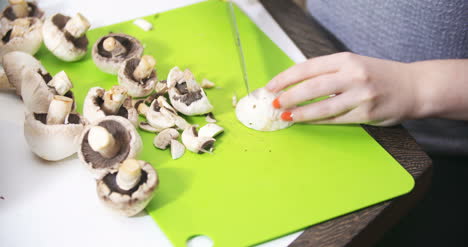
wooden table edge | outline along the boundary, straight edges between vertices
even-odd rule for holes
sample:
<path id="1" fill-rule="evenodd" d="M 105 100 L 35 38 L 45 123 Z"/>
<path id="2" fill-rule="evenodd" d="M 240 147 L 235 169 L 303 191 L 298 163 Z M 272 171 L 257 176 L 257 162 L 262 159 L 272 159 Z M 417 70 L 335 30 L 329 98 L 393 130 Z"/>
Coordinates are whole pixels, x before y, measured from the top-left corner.
<path id="1" fill-rule="evenodd" d="M 432 161 L 422 150 L 416 142 L 402 126 L 389 127 L 385 128 L 370 126 L 363 126 L 365 130 L 401 164 L 415 179 L 415 187 L 410 193 L 328 221 L 307 228 L 290 246 L 294 247 L 311 246 L 317 247 L 326 246 L 372 246 L 394 225 L 414 207 L 417 202 L 421 199 L 430 186 L 432 173 Z M 334 36 L 329 33 L 316 21 L 290 0 L 260 0 L 264 7 L 304 54 L 308 58 L 339 52 L 347 50 Z"/>

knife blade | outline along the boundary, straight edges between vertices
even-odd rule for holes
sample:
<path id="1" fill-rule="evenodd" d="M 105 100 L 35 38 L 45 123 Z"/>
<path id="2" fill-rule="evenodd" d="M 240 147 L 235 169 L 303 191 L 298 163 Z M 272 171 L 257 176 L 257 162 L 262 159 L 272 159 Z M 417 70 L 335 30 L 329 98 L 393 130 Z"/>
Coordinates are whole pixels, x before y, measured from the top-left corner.
<path id="1" fill-rule="evenodd" d="M 247 92 L 248 96 L 250 93 L 248 78 L 247 70 L 245 61 L 245 57 L 243 51 L 241 42 L 240 35 L 234 10 L 234 7 L 232 1 L 228 1 L 228 5 L 233 33 L 238 53 L 239 60 L 243 75 L 243 79 Z"/>

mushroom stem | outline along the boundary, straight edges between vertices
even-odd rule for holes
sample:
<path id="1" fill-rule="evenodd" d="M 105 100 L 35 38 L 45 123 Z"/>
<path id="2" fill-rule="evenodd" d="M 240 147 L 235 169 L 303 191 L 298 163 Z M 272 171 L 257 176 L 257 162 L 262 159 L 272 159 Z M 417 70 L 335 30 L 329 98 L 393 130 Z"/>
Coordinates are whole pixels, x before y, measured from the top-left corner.
<path id="1" fill-rule="evenodd" d="M 64 28 L 67 31 L 74 37 L 77 38 L 83 36 L 90 27 L 90 23 L 89 22 L 84 16 L 79 13 L 78 13 L 70 19 L 66 24 Z"/>
<path id="2" fill-rule="evenodd" d="M 126 53 L 127 50 L 119 41 L 112 37 L 107 37 L 103 42 L 103 46 L 104 50 L 105 50 L 112 53 L 113 56 L 118 56 L 123 54 Z"/>
<path id="3" fill-rule="evenodd" d="M 119 187 L 124 190 L 129 190 L 133 188 L 139 183 L 141 176 L 141 167 L 139 161 L 134 159 L 128 159 L 123 162 L 119 168 L 116 178 L 116 182 Z"/>
<path id="4" fill-rule="evenodd" d="M 116 114 L 126 99 L 127 97 L 127 90 L 122 86 L 113 86 L 111 89 L 105 92 L 103 98 L 104 102 L 102 106 L 103 111 L 107 114 L 111 115 Z"/>
<path id="5" fill-rule="evenodd" d="M 15 19 L 13 23 L 13 27 L 10 36 L 10 38 L 18 37 L 22 37 L 30 31 L 30 25 L 31 23 L 29 19 L 23 18 L 19 18 L 21 19 Z"/>
<path id="6" fill-rule="evenodd" d="M 48 112 L 46 120 L 47 125 L 58 124 L 64 124 L 66 118 L 71 111 L 73 100 L 70 98 L 58 95 L 55 95 L 52 100 L 49 106 Z"/>
<path id="7" fill-rule="evenodd" d="M 95 151 L 99 153 L 106 158 L 111 158 L 115 156 L 120 149 L 120 145 L 116 142 L 112 134 L 108 132 L 106 128 L 99 126 L 94 126 L 89 129 L 88 135 L 88 142 L 91 148 Z"/>
<path id="8" fill-rule="evenodd" d="M 139 64 L 138 65 L 135 69 L 133 73 L 134 78 L 139 81 L 150 76 L 153 69 L 156 64 L 156 61 L 152 56 L 148 55 L 144 55 L 140 60 Z"/>
<path id="9" fill-rule="evenodd" d="M 24 0 L 9 0 L 9 2 L 11 5 L 12 10 L 16 17 L 18 18 L 22 18 L 28 16 L 29 12 L 29 8 L 27 2 Z"/>
<path id="10" fill-rule="evenodd" d="M 54 87 L 56 91 L 59 95 L 65 95 L 73 86 L 67 75 L 64 71 L 60 71 L 62 72 L 57 73 L 48 84 L 50 86 Z"/>

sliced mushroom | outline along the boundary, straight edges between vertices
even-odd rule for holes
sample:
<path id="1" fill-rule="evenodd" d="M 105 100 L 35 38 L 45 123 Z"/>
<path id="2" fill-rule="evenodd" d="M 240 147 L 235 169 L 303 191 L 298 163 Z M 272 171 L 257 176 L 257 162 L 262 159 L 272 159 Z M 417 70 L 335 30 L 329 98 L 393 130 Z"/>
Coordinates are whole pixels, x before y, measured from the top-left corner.
<path id="1" fill-rule="evenodd" d="M 213 137 L 214 137 L 223 132 L 224 132 L 224 128 L 216 124 L 212 123 L 209 123 L 204 126 L 200 128 L 198 132 L 198 136 Z"/>
<path id="2" fill-rule="evenodd" d="M 46 77 L 51 78 L 50 74 L 48 74 L 46 70 L 39 61 L 29 54 L 24 52 L 17 51 L 7 53 L 3 57 L 3 64 L 4 70 L 10 84 L 16 89 L 17 95 L 21 95 L 21 85 L 23 81 L 23 75 L 26 70 L 30 70 L 38 72 Z"/>
<path id="3" fill-rule="evenodd" d="M 139 128 L 147 132 L 154 133 L 158 132 L 159 130 L 153 127 L 147 122 L 140 122 L 139 124 Z"/>
<path id="4" fill-rule="evenodd" d="M 49 17 L 44 23 L 42 30 L 43 39 L 46 46 L 56 57 L 64 61 L 77 61 L 86 55 L 88 43 L 86 33 L 90 26 L 90 25 L 87 19 L 78 12 L 74 17 L 70 17 L 60 14 L 56 14 Z"/>
<path id="5" fill-rule="evenodd" d="M 186 148 L 192 152 L 200 154 L 203 153 L 208 152 L 212 152 L 215 139 L 211 137 L 203 136 L 199 136 L 197 130 L 195 126 L 191 126 L 191 127 L 185 129 L 182 134 L 182 141 Z"/>
<path id="6" fill-rule="evenodd" d="M 173 127 L 175 124 L 176 116 L 176 111 L 169 105 L 164 97 L 160 96 L 152 102 L 152 103 L 146 114 L 146 118 L 151 126 L 161 131 L 165 129 Z"/>
<path id="7" fill-rule="evenodd" d="M 171 103 L 175 109 L 183 114 L 191 116 L 205 114 L 212 111 L 213 107 L 204 91 L 197 83 L 194 78 L 192 73 L 188 70 L 184 70 L 182 78 L 180 78 L 180 70 L 176 67 L 171 70 L 170 75 L 168 78 L 169 96 Z M 172 87 L 169 85 L 175 85 Z"/>
<path id="8" fill-rule="evenodd" d="M 210 81 L 206 79 L 203 79 L 201 83 L 201 87 L 205 89 L 209 89 L 215 87 L 215 83 Z"/>
<path id="9" fill-rule="evenodd" d="M 94 87 L 89 90 L 84 102 L 83 109 L 83 115 L 91 124 L 107 116 L 115 115 L 124 117 L 128 119 L 134 126 L 138 126 L 138 114 L 135 108 L 133 107 L 131 97 L 126 95 L 126 89 L 120 86 L 114 86 L 108 91 L 106 91 L 102 88 L 98 87 Z"/>
<path id="10" fill-rule="evenodd" d="M 85 127 L 85 120 L 78 114 L 74 113 L 70 113 L 72 103 L 72 99 L 61 96 L 55 96 L 51 103 L 47 113 L 39 113 L 27 112 L 24 123 L 24 136 L 32 152 L 45 160 L 54 161 L 63 159 L 77 152 L 79 148 L 79 138 Z"/>
<path id="11" fill-rule="evenodd" d="M 154 68 L 156 62 L 152 56 L 145 55 L 141 58 L 133 58 L 126 60 L 122 66 L 119 70 L 118 74 L 118 78 L 119 84 L 127 88 L 130 96 L 137 97 L 143 97 L 147 96 L 152 93 L 155 87 L 157 80 L 157 76 L 156 72 Z"/>
<path id="12" fill-rule="evenodd" d="M 32 55 L 36 53 L 39 49 L 42 43 L 42 35 L 41 30 L 42 26 L 42 22 L 39 18 L 27 17 L 25 18 L 20 18 L 16 19 L 10 23 L 2 23 L 2 25 L 6 25 L 1 32 L 0 51 L 0 58 L 9 52 L 16 51 L 22 51 Z"/>
<path id="13" fill-rule="evenodd" d="M 210 123 L 214 123 L 217 122 L 217 121 L 214 116 L 212 112 L 211 112 L 207 114 L 206 113 L 205 121 Z"/>
<path id="14" fill-rule="evenodd" d="M 94 62 L 99 69 L 107 73 L 112 74 L 117 74 L 119 69 L 127 59 L 134 58 L 141 58 L 143 51 L 143 47 L 141 43 L 135 38 L 131 36 L 125 34 L 115 33 L 111 33 L 105 36 L 104 36 L 97 40 L 93 47 L 92 52 L 92 57 Z"/>
<path id="15" fill-rule="evenodd" d="M 178 158 L 182 157 L 185 152 L 185 146 L 178 141 L 173 139 L 172 138 L 170 145 L 171 151 L 171 155 L 173 160 L 180 159 Z"/>
<path id="16" fill-rule="evenodd" d="M 170 145 L 171 141 L 177 139 L 179 136 L 179 132 L 176 130 L 172 128 L 169 128 L 162 131 L 157 135 L 155 137 L 153 141 L 153 144 L 156 148 L 164 150 Z"/>
<path id="17" fill-rule="evenodd" d="M 97 181 L 97 192 L 100 199 L 105 205 L 118 214 L 126 216 L 134 216 L 144 209 L 153 197 L 153 193 L 157 187 L 159 182 L 158 176 L 152 165 L 142 160 L 126 159 L 119 167 L 118 171 L 113 171 L 107 174 L 101 179 Z"/>
<path id="18" fill-rule="evenodd" d="M 175 124 L 179 130 L 183 130 L 182 131 L 191 126 L 183 117 L 177 115 L 176 117 L 175 115 Z"/>
<path id="19" fill-rule="evenodd" d="M 94 125 L 89 125 L 83 132 L 80 138 L 80 147 L 78 153 L 79 158 L 97 177 L 101 177 L 105 174 L 116 169 L 117 169 L 119 163 L 127 159 L 136 157 L 136 155 L 140 152 L 142 145 L 142 141 L 134 126 L 128 119 L 118 116 L 107 116 L 95 122 Z"/>
<path id="20" fill-rule="evenodd" d="M 49 84 L 53 79 L 49 73 L 43 75 L 41 71 L 25 70 L 23 76 L 23 80 L 24 80 L 21 84 L 21 95 L 26 108 L 32 112 L 47 112 L 50 103 L 54 96 L 58 94 L 54 87 L 49 86 Z M 73 99 L 75 99 L 71 90 L 64 94 L 64 95 Z M 76 109 L 75 108 L 75 103 L 72 104 L 72 110 Z"/>
<path id="21" fill-rule="evenodd" d="M 281 110 L 276 109 L 272 106 L 272 102 L 277 98 L 278 94 L 274 94 L 270 92 L 263 88 L 261 88 L 252 92 L 248 95 L 241 99 L 238 103 L 236 109 L 236 115 L 239 121 L 246 126 L 253 129 L 261 131 L 274 131 L 286 128 L 292 125 L 292 123 L 284 121 L 280 118 Z"/>

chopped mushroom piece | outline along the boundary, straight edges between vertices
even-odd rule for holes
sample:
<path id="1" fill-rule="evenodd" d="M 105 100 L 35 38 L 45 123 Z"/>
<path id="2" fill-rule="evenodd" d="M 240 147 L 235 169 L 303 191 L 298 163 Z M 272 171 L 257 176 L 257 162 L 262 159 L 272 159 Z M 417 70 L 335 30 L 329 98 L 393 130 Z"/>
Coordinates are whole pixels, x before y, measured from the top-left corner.
<path id="1" fill-rule="evenodd" d="M 153 197 L 153 193 L 157 187 L 159 182 L 158 176 L 152 165 L 142 160 L 127 159 L 119 166 L 118 171 L 112 171 L 108 173 L 101 179 L 97 181 L 97 190 L 98 196 L 104 205 L 108 207 L 118 214 L 126 216 L 133 216 L 142 211 Z"/>
<path id="2" fill-rule="evenodd" d="M 212 82 L 206 79 L 203 79 L 201 83 L 201 87 L 205 89 L 209 89 L 215 87 L 215 83 Z"/>
<path id="3" fill-rule="evenodd" d="M 80 147 L 78 153 L 79 158 L 97 177 L 101 177 L 111 171 L 117 169 L 119 163 L 129 158 L 134 158 L 140 152 L 142 145 L 142 141 L 140 136 L 133 125 L 128 119 L 118 116 L 106 116 L 88 127 L 84 130 L 80 138 Z"/>
<path id="4" fill-rule="evenodd" d="M 98 87 L 94 87 L 89 90 L 84 102 L 83 109 L 83 116 L 91 123 L 97 121 L 106 116 L 116 115 L 121 116 L 128 119 L 134 126 L 138 126 L 138 113 L 136 109 L 132 105 L 131 97 L 126 95 L 126 89 L 121 86 L 115 85 L 110 90 L 106 91 L 102 88 Z"/>
<path id="5" fill-rule="evenodd" d="M 225 129 L 218 125 L 213 123 L 209 123 L 202 127 L 200 129 L 198 133 L 199 136 L 211 137 L 215 137 L 216 136 L 224 131 L 224 130 Z"/>
<path id="6" fill-rule="evenodd" d="M 185 129 L 182 134 L 182 141 L 186 148 L 192 152 L 200 154 L 203 153 L 207 152 L 209 153 L 213 151 L 213 147 L 215 140 L 214 138 L 205 136 L 199 136 L 195 126 L 191 126 L 191 127 Z"/>
<path id="7" fill-rule="evenodd" d="M 191 116 L 205 114 L 212 111 L 213 107 L 204 91 L 198 84 L 195 80 L 194 76 L 188 69 L 183 72 L 181 77 L 181 72 L 177 66 L 170 71 L 168 78 L 169 96 L 171 103 L 175 109 L 183 114 Z"/>
<path id="8" fill-rule="evenodd" d="M 153 27 L 153 25 L 149 22 L 143 19 L 137 19 L 132 23 L 135 25 L 139 27 L 143 30 L 146 31 L 150 31 Z"/>
<path id="9" fill-rule="evenodd" d="M 153 127 L 147 122 L 140 122 L 139 124 L 139 128 L 143 130 L 151 133 L 155 133 L 159 131 L 159 130 Z"/>
<path id="10" fill-rule="evenodd" d="M 64 71 L 60 71 L 62 72 L 57 73 L 48 84 L 50 86 L 56 89 L 54 90 L 60 95 L 65 95 L 72 87 L 73 89 L 73 85 L 72 83 L 65 72 Z"/>
<path id="11" fill-rule="evenodd" d="M 155 87 L 155 91 L 159 94 L 163 95 L 168 92 L 167 82 L 166 80 L 162 80 L 157 83 Z"/>
<path id="12" fill-rule="evenodd" d="M 10 23 L 0 23 L 2 26 L 0 29 L 6 29 L 1 31 L 0 36 L 0 61 L 3 56 L 9 52 L 16 51 L 22 51 L 29 54 L 35 54 L 39 49 L 42 43 L 42 33 L 41 35 L 42 22 L 39 18 L 28 17 L 26 18 L 20 18 L 16 19 Z"/>
<path id="13" fill-rule="evenodd" d="M 154 66 L 157 64 L 153 57 L 145 54 L 142 58 L 131 58 L 124 62 L 118 73 L 118 78 L 119 84 L 127 88 L 129 95 L 136 97 L 142 97 L 147 96 L 152 93 L 155 87 L 157 80 L 157 75 Z"/>
<path id="14" fill-rule="evenodd" d="M 217 122 L 217 121 L 214 116 L 212 112 L 209 113 L 205 115 L 207 116 L 205 118 L 206 122 L 213 123 Z"/>
<path id="15" fill-rule="evenodd" d="M 171 151 L 171 155 L 173 160 L 180 159 L 178 158 L 182 157 L 185 152 L 185 146 L 178 141 L 173 139 L 172 138 L 170 145 Z"/>
<path id="16" fill-rule="evenodd" d="M 98 68 L 107 73 L 112 74 L 117 74 L 120 68 L 126 60 L 134 57 L 139 58 L 142 56 L 143 51 L 143 47 L 139 41 L 135 38 L 131 36 L 125 34 L 115 33 L 111 33 L 105 36 L 104 36 L 97 40 L 93 47 L 92 52 L 92 57 L 94 62 Z"/>
<path id="17" fill-rule="evenodd" d="M 177 139 L 179 136 L 180 135 L 178 131 L 172 128 L 169 128 L 162 131 L 157 135 L 155 137 L 153 143 L 153 145 L 159 149 L 165 150 L 170 145 L 171 141 Z"/>
<path id="18" fill-rule="evenodd" d="M 44 23 L 42 30 L 43 39 L 46 46 L 56 57 L 64 61 L 77 61 L 86 55 L 88 43 L 86 33 L 90 26 L 90 25 L 87 19 L 78 12 L 74 17 L 70 17 L 60 14 L 56 14 L 48 18 Z"/>
<path id="19" fill-rule="evenodd" d="M 148 111 L 149 107 L 150 106 L 146 105 L 145 100 L 138 100 L 134 105 L 135 109 L 137 109 L 138 114 L 142 116 L 146 116 L 146 115 Z"/>
<path id="20" fill-rule="evenodd" d="M 53 161 L 64 159 L 78 151 L 79 147 L 78 137 L 80 136 L 85 126 L 85 120 L 78 114 L 74 113 L 70 113 L 71 109 L 72 99 L 61 96 L 55 96 L 50 105 L 48 113 L 26 113 L 26 117 L 24 123 L 24 135 L 27 142 L 33 153 L 46 160 Z"/>
<path id="21" fill-rule="evenodd" d="M 165 129 L 173 127 L 175 125 L 176 117 L 176 111 L 169 105 L 164 97 L 160 96 L 152 102 L 152 103 L 146 114 L 146 118 L 151 126 L 161 131 Z"/>

